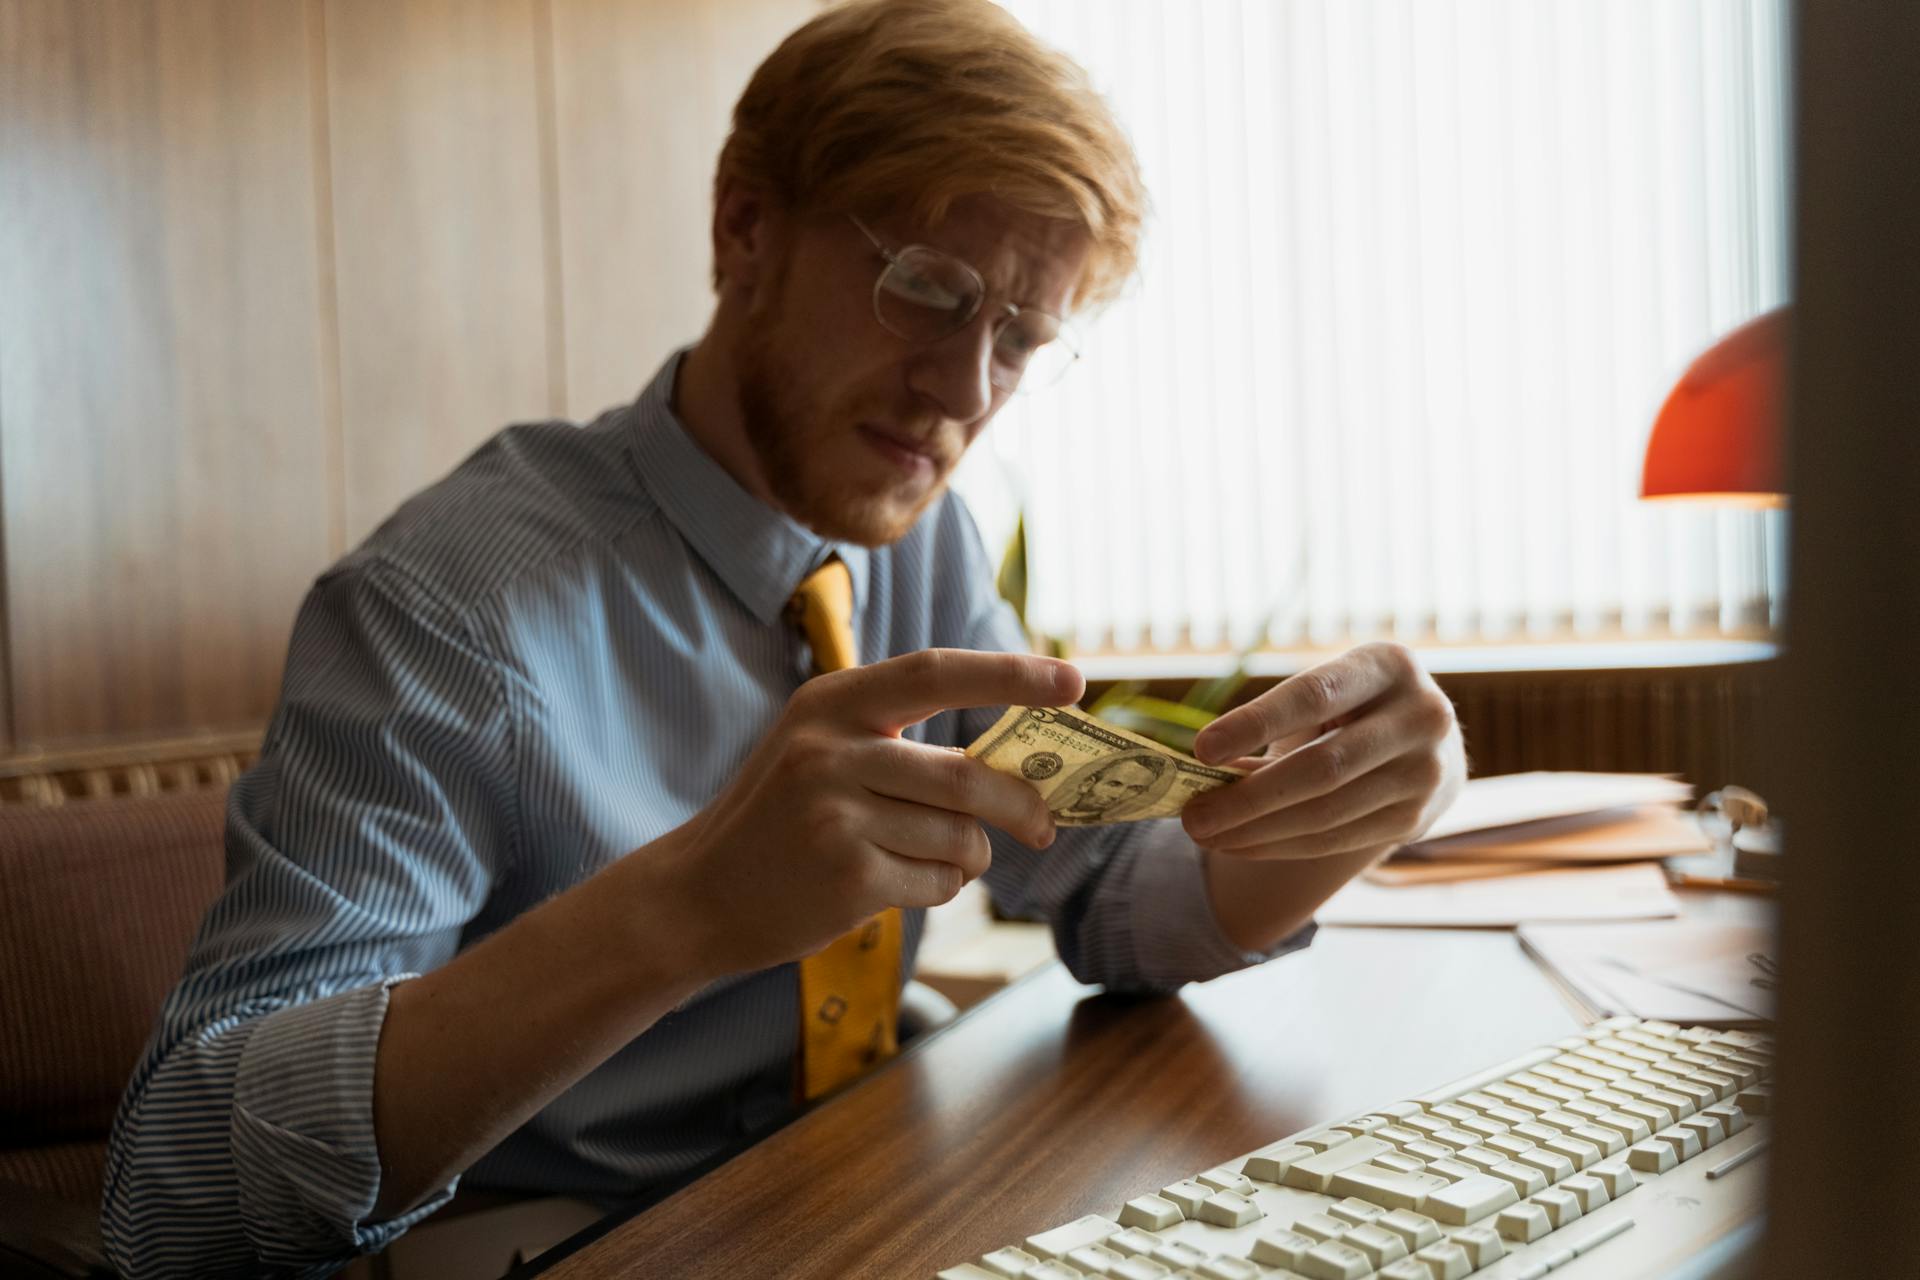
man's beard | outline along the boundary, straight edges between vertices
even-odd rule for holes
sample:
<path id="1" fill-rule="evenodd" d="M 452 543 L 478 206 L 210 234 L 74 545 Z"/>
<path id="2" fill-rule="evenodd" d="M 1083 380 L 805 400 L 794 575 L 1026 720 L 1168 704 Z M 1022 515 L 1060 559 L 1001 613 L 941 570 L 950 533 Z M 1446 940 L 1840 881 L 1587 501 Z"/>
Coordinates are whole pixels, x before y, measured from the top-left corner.
<path id="1" fill-rule="evenodd" d="M 770 336 L 779 329 L 777 312 L 770 306 L 751 315 L 733 356 L 745 433 L 758 459 L 764 481 L 781 510 L 823 537 L 877 548 L 904 537 L 928 505 L 943 492 L 959 450 L 936 443 L 937 422 L 929 422 L 924 414 L 886 417 L 927 444 L 935 459 L 936 478 L 910 506 L 897 488 L 835 463 L 838 441 L 853 436 L 858 417 L 807 401 L 798 389 L 805 385 L 790 361 L 777 351 Z M 785 272 L 775 284 L 775 296 L 784 302 Z"/>

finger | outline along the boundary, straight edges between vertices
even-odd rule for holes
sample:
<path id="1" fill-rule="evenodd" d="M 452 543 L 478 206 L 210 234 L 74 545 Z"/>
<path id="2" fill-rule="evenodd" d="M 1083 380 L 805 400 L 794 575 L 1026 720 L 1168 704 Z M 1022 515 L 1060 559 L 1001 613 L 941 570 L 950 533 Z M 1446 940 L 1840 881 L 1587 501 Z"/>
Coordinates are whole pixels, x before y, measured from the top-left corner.
<path id="1" fill-rule="evenodd" d="M 867 807 L 867 839 L 878 848 L 901 857 L 948 863 L 958 868 L 968 882 L 985 873 L 991 862 L 991 847 L 978 821 L 961 813 L 875 796 Z"/>
<path id="2" fill-rule="evenodd" d="M 850 778 L 875 795 L 957 814 L 998 826 L 1035 848 L 1046 848 L 1054 840 L 1055 823 L 1040 794 L 1026 782 L 995 770 L 961 752 L 900 739 L 877 739 L 863 747 L 849 764 Z"/>
<path id="3" fill-rule="evenodd" d="M 1181 814 L 1188 833 L 1204 844 L 1222 832 L 1245 825 L 1265 815 L 1334 792 L 1407 750 L 1414 741 L 1414 727 L 1403 712 L 1384 710 L 1337 729 L 1250 774 L 1247 778 L 1196 797 Z"/>
<path id="4" fill-rule="evenodd" d="M 1204 762 L 1214 763 L 1237 756 L 1257 754 L 1267 745 L 1291 735 L 1312 732 L 1343 715 L 1360 710 L 1401 679 L 1415 677 L 1419 670 L 1403 646 L 1369 643 L 1291 677 L 1265 693 L 1208 724 L 1195 738 L 1194 754 Z"/>
<path id="5" fill-rule="evenodd" d="M 1427 772 L 1415 761 L 1395 761 L 1355 779 L 1330 794 L 1263 814 L 1242 824 L 1201 835 L 1188 834 L 1209 849 L 1236 851 L 1300 837 L 1323 835 L 1374 812 L 1406 800 L 1421 801 L 1424 797 L 1421 783 Z"/>
<path id="6" fill-rule="evenodd" d="M 929 908 L 951 902 L 967 882 L 967 878 L 959 868 L 948 862 L 907 857 L 881 851 L 879 863 L 873 873 L 875 880 L 874 888 L 879 900 L 890 906 L 906 908 Z"/>
<path id="7" fill-rule="evenodd" d="M 1401 842 L 1418 819 L 1419 805 L 1415 800 L 1394 803 L 1362 816 L 1330 831 L 1284 838 L 1237 850 L 1220 850 L 1221 854 L 1263 860 L 1305 860 L 1366 849 L 1387 847 Z"/>
<path id="8" fill-rule="evenodd" d="M 1067 662 L 1035 655 L 950 649 L 930 649 L 819 678 L 804 684 L 796 697 L 829 698 L 842 716 L 878 733 L 891 734 L 948 709 L 1008 705 L 1053 707 L 1073 704 L 1084 694 L 1084 681 L 1077 669 Z"/>

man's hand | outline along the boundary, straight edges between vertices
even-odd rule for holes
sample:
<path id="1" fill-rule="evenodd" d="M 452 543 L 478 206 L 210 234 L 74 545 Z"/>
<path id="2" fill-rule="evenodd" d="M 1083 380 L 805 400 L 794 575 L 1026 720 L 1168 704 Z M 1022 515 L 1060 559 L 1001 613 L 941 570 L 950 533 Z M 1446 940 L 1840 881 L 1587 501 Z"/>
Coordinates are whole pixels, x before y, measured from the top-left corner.
<path id="1" fill-rule="evenodd" d="M 983 821 L 999 827 L 1037 848 L 1054 840 L 1054 820 L 1033 788 L 957 751 L 902 739 L 899 731 L 943 710 L 1007 704 L 1053 706 L 1077 702 L 1085 685 L 1075 667 L 1056 660 L 1017 654 L 930 650 L 819 677 L 803 685 L 732 784 L 669 840 L 675 875 L 693 901 L 713 905 L 698 950 L 727 973 L 756 969 L 808 955 L 886 907 L 930 907 L 950 900 L 991 862 Z"/>
<path id="2" fill-rule="evenodd" d="M 1419 836 L 1452 802 L 1466 778 L 1465 753 L 1451 703 L 1403 645 L 1372 642 L 1295 676 L 1208 725 L 1195 739 L 1195 754 L 1208 764 L 1230 763 L 1253 772 L 1247 779 L 1195 798 L 1181 814 L 1186 832 L 1202 848 L 1254 859 L 1306 859 L 1359 851 L 1384 851 Z"/>

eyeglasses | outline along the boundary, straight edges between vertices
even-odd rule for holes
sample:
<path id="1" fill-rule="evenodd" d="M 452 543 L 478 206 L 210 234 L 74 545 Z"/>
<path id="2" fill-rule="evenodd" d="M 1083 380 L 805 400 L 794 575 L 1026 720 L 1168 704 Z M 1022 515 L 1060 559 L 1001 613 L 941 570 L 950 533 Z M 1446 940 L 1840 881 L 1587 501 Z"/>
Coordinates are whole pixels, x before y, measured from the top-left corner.
<path id="1" fill-rule="evenodd" d="M 973 320 L 986 298 L 986 284 L 977 270 L 962 260 L 937 249 L 915 244 L 892 251 L 858 218 L 850 214 L 849 218 L 887 263 L 875 283 L 872 296 L 876 318 L 885 330 L 914 344 L 931 344 L 958 332 Z M 1036 390 L 1058 381 L 1080 356 L 1072 331 L 1061 318 L 1040 310 L 1003 302 L 1003 314 L 996 318 L 989 377 L 993 387 L 1010 394 L 1020 389 Z"/>

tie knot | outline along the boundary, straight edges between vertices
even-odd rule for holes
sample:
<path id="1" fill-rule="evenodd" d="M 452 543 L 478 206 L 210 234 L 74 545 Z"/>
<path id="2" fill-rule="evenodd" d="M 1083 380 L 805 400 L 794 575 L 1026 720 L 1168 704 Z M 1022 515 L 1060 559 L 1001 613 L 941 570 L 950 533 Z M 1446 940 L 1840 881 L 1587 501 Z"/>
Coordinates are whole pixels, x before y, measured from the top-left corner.
<path id="1" fill-rule="evenodd" d="M 853 602 L 851 576 L 844 562 L 835 557 L 811 573 L 800 583 L 790 602 L 789 610 L 808 640 L 817 670 L 822 673 L 849 668 L 858 664 L 851 623 Z"/>

